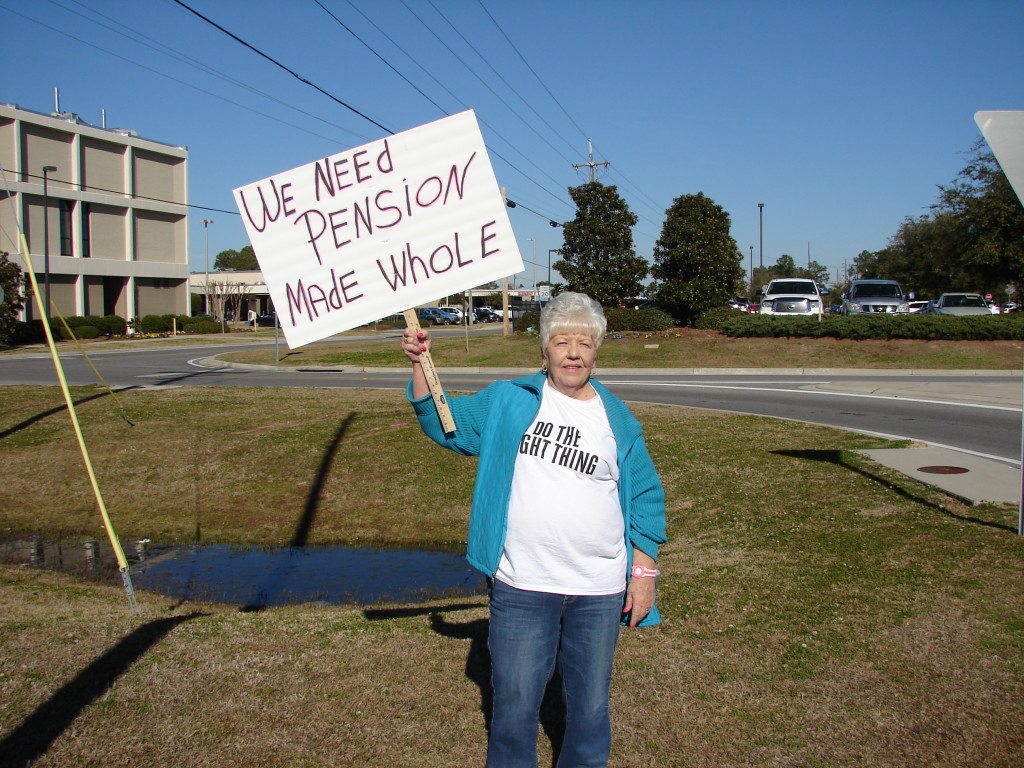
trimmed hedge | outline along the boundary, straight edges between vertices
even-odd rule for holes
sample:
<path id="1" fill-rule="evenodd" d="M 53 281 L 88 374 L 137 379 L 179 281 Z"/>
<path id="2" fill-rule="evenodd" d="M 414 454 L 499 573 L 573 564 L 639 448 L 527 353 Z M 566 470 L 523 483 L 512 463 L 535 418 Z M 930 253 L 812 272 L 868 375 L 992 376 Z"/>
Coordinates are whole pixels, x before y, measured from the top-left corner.
<path id="1" fill-rule="evenodd" d="M 85 326 L 89 326 L 97 330 L 99 336 L 122 336 L 126 334 L 127 324 L 124 318 L 116 315 L 99 316 L 91 315 L 89 316 L 72 316 L 65 318 L 67 324 L 72 330 L 77 338 L 90 338 L 79 333 L 78 328 Z M 59 328 L 61 338 L 69 338 L 63 328 L 63 324 L 56 318 L 53 322 L 54 327 Z"/>
<path id="2" fill-rule="evenodd" d="M 1005 315 L 956 317 L 918 314 L 902 315 L 864 315 L 848 317 L 826 315 L 819 320 L 818 316 L 783 317 L 775 315 L 745 315 L 730 319 L 723 323 L 721 329 L 725 335 L 733 337 L 813 337 L 862 340 L 866 339 L 959 340 L 1020 340 L 1024 334 L 1024 312 Z"/>
<path id="3" fill-rule="evenodd" d="M 694 323 L 694 328 L 705 330 L 721 330 L 724 324 L 730 319 L 740 317 L 747 317 L 747 313 L 726 306 L 724 307 L 718 307 L 705 311 L 697 317 Z"/>
<path id="4" fill-rule="evenodd" d="M 179 326 L 183 332 L 189 334 L 205 334 L 220 333 L 223 331 L 221 324 L 209 318 L 193 318 L 183 326 Z"/>
<path id="5" fill-rule="evenodd" d="M 643 309 L 605 308 L 605 315 L 608 322 L 607 328 L 608 332 L 651 332 L 668 330 L 676 327 L 676 323 L 671 316 L 656 308 L 651 307 Z M 540 311 L 531 311 L 524 313 L 517 318 L 515 326 L 517 332 L 525 332 L 532 327 L 532 332 L 539 332 L 540 320 Z"/>
<path id="6" fill-rule="evenodd" d="M 611 308 L 605 310 L 609 331 L 623 331 L 646 332 L 662 331 L 674 328 L 678 325 L 672 317 L 663 311 L 654 307 L 648 307 L 641 309 Z"/>
<path id="7" fill-rule="evenodd" d="M 138 330 L 144 334 L 156 334 L 165 333 L 170 331 L 170 324 L 167 319 L 168 316 L 156 315 L 145 315 L 138 320 Z"/>
<path id="8" fill-rule="evenodd" d="M 11 346 L 19 346 L 46 343 L 46 337 L 41 319 L 30 321 L 19 321 L 14 324 L 6 340 Z"/>
<path id="9" fill-rule="evenodd" d="M 126 334 L 127 330 L 127 321 L 123 317 L 116 315 L 105 315 L 102 319 L 106 324 L 107 333 L 112 336 L 122 336 Z"/>
<path id="10" fill-rule="evenodd" d="M 179 331 L 184 331 L 185 327 L 195 323 L 195 319 L 187 315 L 163 314 L 165 315 L 146 315 L 138 320 L 138 331 L 144 334 L 158 334 L 171 332 L 174 326 Z"/>

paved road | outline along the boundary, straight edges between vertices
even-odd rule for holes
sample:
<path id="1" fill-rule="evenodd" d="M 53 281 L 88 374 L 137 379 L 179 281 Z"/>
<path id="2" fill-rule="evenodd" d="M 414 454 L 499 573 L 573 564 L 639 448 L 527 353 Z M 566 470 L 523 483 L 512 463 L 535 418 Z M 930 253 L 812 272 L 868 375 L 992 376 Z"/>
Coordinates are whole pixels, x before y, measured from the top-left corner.
<path id="1" fill-rule="evenodd" d="M 739 412 L 816 423 L 870 433 L 909 438 L 1020 465 L 1021 448 L 1021 372 L 1000 372 L 950 375 L 916 372 L 912 375 L 858 371 L 777 372 L 767 371 L 640 371 L 612 369 L 598 372 L 599 378 L 621 397 L 630 400 Z M 237 386 L 298 387 L 405 387 L 407 371 L 350 369 L 282 371 L 253 368 L 221 367 L 212 357 L 220 353 L 274 342 L 244 342 L 233 344 L 190 344 L 172 347 L 139 345 L 130 349 L 90 348 L 89 356 L 112 387 Z M 0 384 L 54 384 L 56 379 L 49 355 L 33 353 L 0 356 Z M 510 370 L 459 371 L 440 369 L 441 379 L 449 390 L 476 391 L 496 379 L 517 374 Z M 70 384 L 94 384 L 96 376 L 77 352 L 62 352 L 61 357 Z"/>

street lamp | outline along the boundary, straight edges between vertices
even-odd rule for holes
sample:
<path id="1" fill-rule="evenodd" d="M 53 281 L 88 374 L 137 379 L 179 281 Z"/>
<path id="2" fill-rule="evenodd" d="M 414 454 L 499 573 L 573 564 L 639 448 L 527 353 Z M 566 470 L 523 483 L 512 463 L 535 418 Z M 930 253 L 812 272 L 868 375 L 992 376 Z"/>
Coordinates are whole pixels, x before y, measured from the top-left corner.
<path id="1" fill-rule="evenodd" d="M 209 263 L 208 240 L 208 225 L 214 222 L 206 218 L 199 221 L 204 224 L 205 256 L 205 296 L 206 312 L 212 316 L 211 307 L 209 283 Z"/>
<path id="2" fill-rule="evenodd" d="M 42 168 L 43 176 L 44 216 L 44 319 L 48 322 L 50 315 L 50 274 L 49 251 L 48 205 L 48 174 L 57 171 L 57 167 L 48 165 Z"/>
<path id="3" fill-rule="evenodd" d="M 532 260 L 533 266 L 533 280 L 534 300 L 536 300 L 536 242 L 535 238 L 525 238 L 529 241 L 533 243 L 533 256 Z"/>
<path id="4" fill-rule="evenodd" d="M 759 227 L 760 231 L 759 238 L 759 251 L 760 267 L 763 268 L 763 213 L 764 203 L 758 203 L 759 213 Z"/>

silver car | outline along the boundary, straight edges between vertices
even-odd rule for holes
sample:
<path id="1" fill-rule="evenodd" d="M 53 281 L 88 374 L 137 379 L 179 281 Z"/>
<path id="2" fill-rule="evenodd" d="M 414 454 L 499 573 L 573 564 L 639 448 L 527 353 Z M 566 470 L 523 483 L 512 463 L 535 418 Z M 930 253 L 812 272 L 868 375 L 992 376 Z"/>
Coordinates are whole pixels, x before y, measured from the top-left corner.
<path id="1" fill-rule="evenodd" d="M 843 315 L 874 314 L 878 313 L 901 314 L 910 312 L 909 303 L 898 282 L 893 280 L 875 279 L 852 280 L 848 293 L 843 294 Z"/>
<path id="2" fill-rule="evenodd" d="M 971 293 L 944 293 L 937 300 L 931 303 L 930 313 L 938 315 L 964 316 L 979 315 L 993 315 L 991 309 L 982 295 Z"/>

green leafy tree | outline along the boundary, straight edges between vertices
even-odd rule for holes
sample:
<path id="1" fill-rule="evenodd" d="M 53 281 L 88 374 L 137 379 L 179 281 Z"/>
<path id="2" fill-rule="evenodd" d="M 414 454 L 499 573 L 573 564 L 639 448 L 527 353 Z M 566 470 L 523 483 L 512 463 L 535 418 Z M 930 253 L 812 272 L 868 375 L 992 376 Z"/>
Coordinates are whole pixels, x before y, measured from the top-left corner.
<path id="1" fill-rule="evenodd" d="M 939 199 L 929 214 L 904 220 L 885 248 L 875 252 L 862 252 L 855 260 L 856 274 L 862 278 L 888 278 L 900 281 L 904 289 L 932 299 L 944 292 L 956 290 L 990 292 L 1000 301 L 1005 300 L 1009 284 L 1019 294 L 1024 279 L 1024 209 L 994 157 L 980 140 L 969 149 L 967 164 L 951 185 L 940 187 Z"/>
<path id="2" fill-rule="evenodd" d="M 655 246 L 653 274 L 659 281 L 657 300 L 680 322 L 691 324 L 698 315 L 712 308 L 724 305 L 743 284 L 743 257 L 730 233 L 730 218 L 723 208 L 702 193 L 677 197 L 667 212 L 661 235 Z"/>
<path id="3" fill-rule="evenodd" d="M 253 249 L 251 245 L 246 245 L 239 251 L 228 249 L 217 254 L 214 265 L 215 270 L 220 271 L 257 270 L 260 268 Z"/>
<path id="4" fill-rule="evenodd" d="M 758 266 L 753 269 L 753 275 L 750 286 L 748 296 L 753 301 L 759 301 L 759 296 L 762 288 L 766 287 L 772 278 L 770 268 Z"/>
<path id="5" fill-rule="evenodd" d="M 625 300 L 639 295 L 643 289 L 642 282 L 649 272 L 648 262 L 634 253 L 631 230 L 638 220 L 619 195 L 615 186 L 606 186 L 598 182 L 590 182 L 568 190 L 578 209 L 574 220 L 563 225 L 564 244 L 559 250 L 563 258 L 551 265 L 566 280 L 562 288 L 587 294 L 604 306 L 616 306 Z"/>
<path id="6" fill-rule="evenodd" d="M 0 252 L 0 290 L 3 294 L 0 300 L 0 341 L 7 342 L 23 307 L 26 296 L 22 292 L 23 284 L 21 267 L 10 260 L 8 252 Z"/>
<path id="7" fill-rule="evenodd" d="M 974 278 L 978 288 L 993 290 L 1010 283 L 1020 286 L 1024 275 L 1024 208 L 992 153 L 986 150 L 984 141 L 980 139 L 969 150 L 967 164 L 950 186 L 940 188 L 939 202 L 935 209 L 936 217 L 953 216 L 958 224 L 955 243 L 966 269 Z"/>
<path id="8" fill-rule="evenodd" d="M 798 269 L 792 256 L 783 253 L 777 260 L 775 264 L 769 267 L 769 271 L 773 279 L 777 278 L 798 277 Z"/>
<path id="9" fill-rule="evenodd" d="M 797 276 L 802 277 L 806 277 L 815 280 L 819 286 L 824 287 L 828 284 L 829 276 L 829 271 L 827 267 L 815 261 L 810 261 L 807 267 L 801 267 L 798 269 Z"/>

